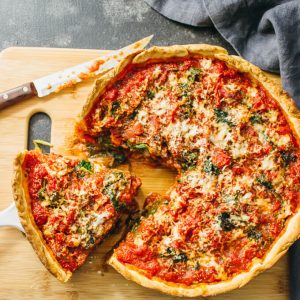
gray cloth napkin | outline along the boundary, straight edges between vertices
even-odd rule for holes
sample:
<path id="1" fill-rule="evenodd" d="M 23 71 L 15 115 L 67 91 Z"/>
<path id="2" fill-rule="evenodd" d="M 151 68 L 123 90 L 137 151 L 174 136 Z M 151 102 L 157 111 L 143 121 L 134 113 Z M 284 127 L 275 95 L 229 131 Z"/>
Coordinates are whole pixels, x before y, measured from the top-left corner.
<path id="1" fill-rule="evenodd" d="M 145 0 L 148 4 L 163 15 L 173 20 L 190 25 L 203 27 L 210 26 L 215 26 L 220 33 L 234 48 L 241 56 L 265 70 L 281 74 L 283 87 L 297 103 L 300 108 L 300 0 L 199 0 Z"/>

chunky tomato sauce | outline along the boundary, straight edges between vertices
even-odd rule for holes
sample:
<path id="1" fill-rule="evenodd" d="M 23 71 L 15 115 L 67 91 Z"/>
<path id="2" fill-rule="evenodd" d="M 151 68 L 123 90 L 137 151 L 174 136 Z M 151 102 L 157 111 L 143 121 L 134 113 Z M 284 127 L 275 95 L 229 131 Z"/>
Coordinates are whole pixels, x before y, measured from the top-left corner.
<path id="1" fill-rule="evenodd" d="M 132 209 L 134 205 L 133 198 L 140 184 L 139 180 L 126 173 L 115 170 L 101 170 L 97 171 L 96 166 L 87 161 L 71 160 L 55 154 L 45 155 L 38 151 L 31 151 L 26 153 L 23 164 L 23 168 L 26 178 L 26 184 L 31 201 L 32 214 L 36 224 L 41 231 L 47 244 L 62 267 L 72 272 L 83 264 L 91 250 L 98 244 L 113 227 L 117 220 L 121 209 Z"/>
<path id="2" fill-rule="evenodd" d="M 150 63 L 143 66 L 129 66 L 112 86 L 107 89 L 85 119 L 86 128 L 81 130 L 81 140 L 103 151 L 103 139 L 112 148 L 125 149 L 126 153 L 138 153 L 145 157 L 149 157 L 178 170 L 178 179 L 166 196 L 157 198 L 141 217 L 127 237 L 114 252 L 120 262 L 131 264 L 144 271 L 149 278 L 155 276 L 168 281 L 189 285 L 202 282 L 211 283 L 229 279 L 241 272 L 249 270 L 254 260 L 261 260 L 281 233 L 290 217 L 297 211 L 300 197 L 300 173 L 299 146 L 289 125 L 278 104 L 259 83 L 242 73 L 227 66 L 224 62 L 211 58 L 199 57 L 160 63 Z"/>

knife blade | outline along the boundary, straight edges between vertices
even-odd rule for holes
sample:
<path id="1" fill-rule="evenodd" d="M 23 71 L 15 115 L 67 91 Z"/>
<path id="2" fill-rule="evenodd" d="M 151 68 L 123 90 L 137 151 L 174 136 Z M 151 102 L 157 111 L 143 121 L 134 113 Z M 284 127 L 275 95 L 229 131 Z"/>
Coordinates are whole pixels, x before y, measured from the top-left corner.
<path id="1" fill-rule="evenodd" d="M 0 110 L 10 105 L 35 96 L 44 97 L 52 93 L 58 92 L 66 87 L 70 87 L 89 78 L 99 75 L 115 67 L 122 59 L 128 55 L 144 48 L 148 45 L 153 36 L 153 34 L 125 47 L 100 56 L 97 58 L 52 74 L 40 78 L 12 89 L 0 93 Z"/>

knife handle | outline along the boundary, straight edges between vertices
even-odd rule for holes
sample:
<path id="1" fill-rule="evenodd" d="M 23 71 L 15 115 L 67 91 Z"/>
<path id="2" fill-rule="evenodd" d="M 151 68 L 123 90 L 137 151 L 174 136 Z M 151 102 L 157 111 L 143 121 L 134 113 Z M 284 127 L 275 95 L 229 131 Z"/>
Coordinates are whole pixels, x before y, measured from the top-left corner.
<path id="1" fill-rule="evenodd" d="M 30 82 L 17 87 L 0 93 L 0 110 L 8 106 L 19 102 L 37 95 L 36 89 L 35 88 L 32 82 Z"/>

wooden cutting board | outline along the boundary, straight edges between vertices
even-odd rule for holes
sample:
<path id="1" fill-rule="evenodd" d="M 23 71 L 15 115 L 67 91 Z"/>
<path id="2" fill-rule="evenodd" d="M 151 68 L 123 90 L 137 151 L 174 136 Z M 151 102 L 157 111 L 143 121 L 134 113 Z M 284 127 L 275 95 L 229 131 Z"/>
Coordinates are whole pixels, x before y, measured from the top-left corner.
<path id="1" fill-rule="evenodd" d="M 91 256 L 83 267 L 75 273 L 71 281 L 65 284 L 58 282 L 42 265 L 23 234 L 12 228 L 0 228 L 0 300 L 17 299 L 90 299 L 148 299 L 152 297 L 159 299 L 171 299 L 172 297 L 142 287 L 126 280 L 110 267 L 104 265 L 105 255 L 111 248 L 113 243 L 112 238 L 105 241 Z M 6 109 L 0 112 L 0 210 L 4 209 L 13 201 L 11 190 L 12 162 L 16 153 L 26 148 L 28 124 L 30 117 L 37 112 L 46 112 L 52 120 L 51 142 L 57 147 L 63 143 L 65 134 L 71 130 L 74 118 L 80 111 L 83 104 L 92 85 L 92 79 L 75 87 L 64 90 L 58 94 L 49 96 L 43 99 L 34 98 Z M 105 51 L 40 48 L 9 48 L 0 53 L 0 91 L 5 90 L 48 74 L 94 58 Z M 287 260 L 285 256 L 270 270 L 260 275 L 243 288 L 214 298 L 215 299 L 244 299 L 268 299 L 277 300 L 288 299 L 288 285 Z M 133 167 L 134 173 L 142 179 L 143 185 L 139 195 L 140 202 L 149 191 L 164 192 L 174 181 L 174 173 L 164 169 L 150 167 L 134 162 Z"/>

